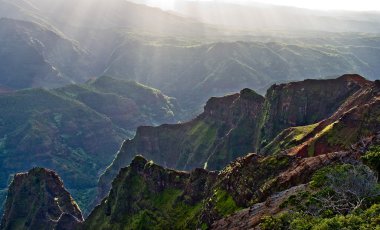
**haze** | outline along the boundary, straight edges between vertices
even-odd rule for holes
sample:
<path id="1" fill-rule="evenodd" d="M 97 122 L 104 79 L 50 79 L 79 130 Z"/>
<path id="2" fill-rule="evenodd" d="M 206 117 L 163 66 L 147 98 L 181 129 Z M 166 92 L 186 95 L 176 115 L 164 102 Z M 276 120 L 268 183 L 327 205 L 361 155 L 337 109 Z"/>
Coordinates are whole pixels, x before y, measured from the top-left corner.
<path id="1" fill-rule="evenodd" d="M 292 0 L 199 0 L 190 2 L 226 2 L 244 4 L 261 3 L 278 5 L 289 6 L 311 9 L 324 10 L 335 10 L 358 11 L 380 11 L 380 2 L 371 0 L 354 1 L 334 0 L 320 0 L 316 1 Z M 173 0 L 161 0 L 157 1 L 147 0 L 146 3 L 152 6 L 159 7 L 166 10 L 176 10 L 176 4 L 185 1 Z"/>

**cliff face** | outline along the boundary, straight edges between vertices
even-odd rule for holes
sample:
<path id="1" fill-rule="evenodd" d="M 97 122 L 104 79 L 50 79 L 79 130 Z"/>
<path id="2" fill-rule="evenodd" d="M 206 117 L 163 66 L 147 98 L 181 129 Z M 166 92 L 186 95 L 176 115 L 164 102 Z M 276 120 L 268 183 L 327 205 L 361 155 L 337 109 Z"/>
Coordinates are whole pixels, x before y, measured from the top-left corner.
<path id="1" fill-rule="evenodd" d="M 206 168 L 212 170 L 219 170 L 235 159 L 251 152 L 260 152 L 267 145 L 284 129 L 291 127 L 313 124 L 329 117 L 352 95 L 367 85 L 373 84 L 358 75 L 345 75 L 337 79 L 327 80 L 307 80 L 300 82 L 271 86 L 265 99 L 251 90 L 245 89 L 239 93 L 220 98 L 211 98 L 206 105 L 203 113 L 196 119 L 187 123 L 172 125 L 165 125 L 157 127 L 140 127 L 134 139 L 125 142 L 113 163 L 100 178 L 99 187 L 99 198 L 103 198 L 109 191 L 112 179 L 116 176 L 119 169 L 128 165 L 136 154 L 140 154 L 147 158 L 167 167 L 183 170 L 187 170 L 198 167 Z"/>
<path id="2" fill-rule="evenodd" d="M 62 181 L 55 172 L 40 168 L 36 168 L 26 173 L 16 174 L 8 192 L 7 199 L 5 206 L 4 216 L 2 218 L 0 229 L 4 230 L 25 229 L 72 229 L 84 220 L 83 219 L 81 212 L 69 193 L 64 187 Z"/>
<path id="3" fill-rule="evenodd" d="M 352 149 L 352 144 L 362 141 L 372 136 L 380 130 L 380 125 L 379 121 L 380 113 L 380 86 L 378 82 L 367 84 L 350 96 L 335 112 L 332 116 L 315 124 L 302 127 L 293 127 L 285 130 L 281 133 L 268 145 L 261 151 L 266 154 L 271 154 L 281 152 L 285 152 L 289 155 L 295 155 L 303 157 L 320 155 L 329 152 L 345 150 L 346 151 Z"/>
<path id="4" fill-rule="evenodd" d="M 236 228 L 249 229 L 256 227 L 260 222 L 262 217 L 266 215 L 273 215 L 282 211 L 281 204 L 291 196 L 305 190 L 313 175 L 319 170 L 332 165 L 348 162 L 357 162 L 373 142 L 379 143 L 380 137 L 380 128 L 379 124 L 380 110 L 379 104 L 380 96 L 380 86 L 378 82 L 365 82 L 361 88 L 348 97 L 344 103 L 329 117 L 315 124 L 304 127 L 293 127 L 282 132 L 268 147 L 264 149 L 266 154 L 250 154 L 229 164 L 219 172 L 215 179 L 206 179 L 212 183 L 192 189 L 201 202 L 201 208 L 197 209 L 196 219 L 186 220 L 190 225 L 180 226 L 186 228 L 208 226 L 214 229 Z M 114 190 L 123 191 L 120 187 L 115 187 L 115 182 L 110 194 L 96 210 L 103 209 L 108 202 L 115 202 Z M 98 220 L 104 220 L 108 213 L 95 211 L 92 215 L 96 215 Z M 213 111 L 219 111 L 220 117 L 225 117 L 222 110 L 216 106 L 203 116 L 207 117 Z M 145 178 L 160 182 L 160 178 L 168 178 L 165 176 L 155 177 L 148 174 Z M 134 199 L 130 199 L 130 206 L 142 207 Z M 86 226 L 96 227 L 101 221 L 92 226 L 93 219 L 89 218 Z M 133 183 L 125 181 L 124 185 L 130 185 L 129 191 L 135 187 Z M 187 197 L 186 192 L 180 190 L 178 197 Z M 164 183 L 169 185 L 174 182 L 173 178 Z M 166 194 L 155 189 L 155 194 Z M 284 149 L 280 149 L 277 145 L 283 143 Z M 127 217 L 128 221 L 132 221 L 136 217 Z M 186 182 L 187 177 L 177 177 Z M 152 210 L 145 206 L 140 210 Z M 134 162 L 127 170 L 133 169 Z M 169 200 L 165 205 L 173 203 Z M 176 219 L 181 223 L 182 218 Z M 121 174 L 114 181 L 118 181 Z M 124 212 L 120 210 L 116 213 Z"/>
<path id="5" fill-rule="evenodd" d="M 163 166 L 183 170 L 188 170 L 196 168 L 220 169 L 229 162 L 238 157 L 242 153 L 252 152 L 256 150 L 255 144 L 258 140 L 259 134 L 258 130 L 262 107 L 265 99 L 249 89 L 245 89 L 238 94 L 231 95 L 220 98 L 212 98 L 205 107 L 205 112 L 194 120 L 184 124 L 168 125 L 164 125 L 157 127 L 142 127 L 138 128 L 136 136 L 133 140 L 127 140 L 123 145 L 114 162 L 107 170 L 100 180 L 100 198 L 104 197 L 109 190 L 112 180 L 117 174 L 119 170 L 129 164 L 136 154 L 141 154 L 148 159 L 152 160 Z"/>
<path id="6" fill-rule="evenodd" d="M 300 82 L 296 82 L 272 86 L 267 92 L 265 124 L 263 130 L 263 141 L 267 140 L 270 141 L 275 137 L 283 130 L 290 127 L 303 126 L 315 123 L 331 116 L 346 100 L 349 97 L 361 88 L 369 83 L 362 77 L 358 75 L 345 75 L 336 79 L 326 80 L 307 80 Z"/>
<path id="7" fill-rule="evenodd" d="M 179 153 L 183 154 L 181 146 L 185 142 L 177 143 L 184 140 L 198 142 L 198 146 L 204 146 L 206 136 L 190 135 L 191 131 L 201 135 L 199 126 L 194 132 L 194 125 L 204 124 L 208 125 L 204 132 L 210 131 L 210 127 L 218 127 L 220 132 L 225 131 L 218 126 L 223 125 L 229 130 L 225 137 L 221 139 L 217 156 L 226 148 L 234 145 L 226 145 L 239 140 L 250 140 L 251 149 L 257 149 L 255 144 L 259 143 L 262 128 L 267 124 L 258 122 L 267 119 L 264 106 L 268 104 L 263 98 L 249 90 L 222 98 L 212 98 L 205 108 L 205 112 L 196 119 L 186 124 L 167 125 L 156 128 L 142 127 L 134 140 L 126 142 L 114 164 L 121 168 L 110 186 L 110 192 L 93 211 L 84 223 L 66 221 L 72 228 L 87 229 L 164 229 L 169 227 L 173 229 L 194 229 L 198 228 L 225 229 L 251 229 L 257 227 L 264 215 L 274 215 L 283 211 L 282 204 L 292 196 L 302 193 L 307 189 L 315 173 L 327 167 L 342 164 L 358 164 L 360 158 L 371 146 L 380 144 L 380 86 L 379 82 L 369 82 L 358 76 L 345 76 L 336 80 L 337 84 L 344 83 L 350 91 L 353 84 L 359 88 L 352 91 L 333 113 L 326 109 L 323 120 L 307 126 L 293 127 L 284 130 L 257 154 L 250 153 L 233 161 L 218 172 L 196 169 L 190 172 L 179 171 L 165 168 L 141 156 L 134 157 L 129 166 L 124 168 L 120 160 L 128 160 L 130 152 L 139 146 L 152 151 L 150 156 L 155 159 L 164 159 L 166 165 L 177 164 L 179 156 L 172 152 L 170 156 L 157 154 L 163 149 L 169 151 L 173 145 Z M 17 204 L 30 194 L 34 194 L 34 187 L 28 184 L 23 195 L 16 197 L 9 195 L 2 226 L 8 223 L 19 223 L 17 213 L 12 214 L 12 204 Z M 9 194 L 14 194 L 14 188 L 19 182 L 17 175 Z M 39 215 L 46 216 L 53 209 L 42 209 Z M 230 134 L 234 132 L 241 134 L 241 138 L 234 139 Z M 68 215 L 61 215 L 65 220 L 74 215 L 67 211 Z M 35 202 L 46 204 L 46 198 Z M 204 155 L 193 155 L 195 160 Z M 315 102 L 315 108 L 322 106 Z M 247 134 L 243 130 L 251 130 Z M 248 143 L 242 141 L 243 146 Z"/>

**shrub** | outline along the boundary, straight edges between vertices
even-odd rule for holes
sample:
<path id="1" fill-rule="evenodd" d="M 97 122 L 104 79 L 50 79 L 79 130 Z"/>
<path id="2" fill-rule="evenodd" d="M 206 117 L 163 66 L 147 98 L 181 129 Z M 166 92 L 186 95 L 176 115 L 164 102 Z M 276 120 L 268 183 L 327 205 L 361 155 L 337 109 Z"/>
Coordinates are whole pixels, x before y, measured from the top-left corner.
<path id="1" fill-rule="evenodd" d="M 344 165 L 338 166 L 327 171 L 324 175 L 324 182 L 325 187 L 324 191 L 314 198 L 321 202 L 323 210 L 331 210 L 335 213 L 343 214 L 347 214 L 360 208 L 366 207 L 370 201 L 380 195 L 380 189 L 377 183 L 377 177 L 372 170 L 363 164 L 355 165 Z"/>
<path id="2" fill-rule="evenodd" d="M 374 170 L 376 170 L 378 174 L 380 171 L 380 146 L 375 146 L 371 148 L 367 152 L 362 158 L 363 162 L 369 166 Z"/>

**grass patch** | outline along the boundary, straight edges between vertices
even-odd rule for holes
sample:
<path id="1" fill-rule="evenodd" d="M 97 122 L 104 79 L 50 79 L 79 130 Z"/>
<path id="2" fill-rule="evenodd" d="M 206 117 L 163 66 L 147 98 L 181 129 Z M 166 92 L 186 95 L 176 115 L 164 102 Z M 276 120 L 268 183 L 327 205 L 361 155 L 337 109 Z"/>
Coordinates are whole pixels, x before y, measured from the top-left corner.
<path id="1" fill-rule="evenodd" d="M 229 195 L 226 191 L 222 190 L 216 190 L 215 195 L 215 208 L 218 213 L 223 216 L 223 217 L 231 214 L 237 211 L 242 208 L 237 206 L 236 202 L 234 200 L 231 195 Z"/>

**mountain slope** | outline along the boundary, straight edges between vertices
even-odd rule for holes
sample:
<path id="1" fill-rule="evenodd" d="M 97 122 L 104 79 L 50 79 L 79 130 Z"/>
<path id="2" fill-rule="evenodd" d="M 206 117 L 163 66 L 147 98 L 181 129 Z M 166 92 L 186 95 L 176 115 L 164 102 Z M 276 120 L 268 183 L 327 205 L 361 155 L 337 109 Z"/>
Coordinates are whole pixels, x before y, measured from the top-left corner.
<path id="1" fill-rule="evenodd" d="M 136 83 L 117 80 L 107 77 L 103 77 L 83 85 L 73 85 L 54 90 L 33 89 L 14 92 L 0 95 L 1 114 L 0 119 L 0 169 L 0 188 L 5 189 L 9 183 L 9 179 L 14 173 L 27 170 L 35 166 L 50 168 L 60 173 L 67 186 L 74 194 L 83 209 L 87 213 L 86 204 L 81 202 L 90 202 L 99 175 L 111 162 L 124 139 L 132 136 L 137 126 L 176 122 L 176 108 L 172 100 L 158 91 Z M 91 194 L 82 194 L 86 191 Z"/>
<path id="2" fill-rule="evenodd" d="M 88 54 L 76 44 L 59 33 L 44 26 L 35 23 L 10 19 L 0 18 L 0 41 L 2 45 L 0 52 L 0 77 L 0 85 L 15 89 L 20 89 L 32 87 L 56 87 L 68 84 L 74 80 L 81 82 L 81 78 L 88 78 L 91 74 L 88 67 Z"/>
<path id="3" fill-rule="evenodd" d="M 187 215 L 176 223 L 186 220 L 187 227 L 194 226 L 199 227 L 212 226 L 217 229 L 221 229 L 236 226 L 247 226 L 251 228 L 256 226 L 263 220 L 260 218 L 271 213 L 270 201 L 279 206 L 273 206 L 274 214 L 282 210 L 280 204 L 295 194 L 302 194 L 312 179 L 313 175 L 321 169 L 335 165 L 346 164 L 359 165 L 358 161 L 371 147 L 380 144 L 379 110 L 380 112 L 379 101 L 380 86 L 378 82 L 369 82 L 358 76 L 352 75 L 342 77 L 336 80 L 337 86 L 358 84 L 356 90 L 351 91 L 344 102 L 317 124 L 314 129 L 301 140 L 301 147 L 311 143 L 309 138 L 313 139 L 315 144 L 314 152 L 307 154 L 300 153 L 295 155 L 293 151 L 267 152 L 268 156 L 252 154 L 241 158 L 229 164 L 219 172 L 215 180 L 213 176 L 209 176 L 204 182 L 214 181 L 214 183 L 198 187 L 193 187 L 192 193 L 188 194 L 186 189 L 181 188 L 173 200 L 157 199 L 165 203 L 155 208 L 149 205 L 137 210 L 143 214 L 136 216 L 128 216 L 129 210 L 122 208 L 118 210 L 118 197 L 126 191 L 132 191 L 136 188 L 141 188 L 141 184 L 134 181 L 128 175 L 136 175 L 131 172 L 152 172 L 158 167 L 140 157 L 134 159 L 129 167 L 122 169 L 113 183 L 111 192 L 94 211 L 86 221 L 85 227 L 102 229 L 101 222 L 107 223 L 107 217 L 116 222 L 107 226 L 111 228 L 131 222 L 144 225 L 150 223 L 164 224 L 171 220 L 170 216 L 157 217 L 156 210 L 169 210 L 177 204 L 185 201 L 195 195 L 203 201 L 194 204 L 203 207 L 194 211 L 197 215 Z M 148 176 L 143 173 L 143 184 L 147 184 L 150 189 L 162 183 L 156 183 L 156 177 Z M 330 135 L 334 140 L 329 147 L 321 148 L 317 147 L 319 143 L 323 143 L 326 135 Z M 127 205 L 121 207 L 141 207 L 138 203 L 140 199 L 121 199 L 128 200 Z M 154 191 L 154 197 L 166 196 L 165 187 Z M 164 178 L 175 173 L 167 169 L 164 174 L 152 174 L 158 176 L 157 178 Z M 181 180 L 179 175 L 171 180 L 161 184 L 168 185 L 174 182 L 179 183 Z M 306 81 L 303 86 L 310 84 L 318 88 L 322 82 L 311 82 Z M 291 83 L 280 87 L 296 88 L 299 83 Z M 326 82 L 326 93 L 331 84 L 330 80 Z M 222 219 L 235 212 L 237 214 L 230 218 Z M 236 212 L 241 209 L 249 207 L 243 212 Z M 282 140 L 291 144 L 293 140 Z M 347 87 L 347 93 L 353 88 Z M 140 161 L 139 167 L 133 167 Z M 129 178 L 127 181 L 119 178 Z M 349 132 L 353 136 L 346 136 Z M 317 128 L 323 123 L 323 127 Z"/>
<path id="4" fill-rule="evenodd" d="M 356 88 L 334 112 L 321 121 L 314 124 L 307 128 L 294 126 L 290 131 L 283 130 L 274 142 L 289 133 L 305 131 L 296 139 L 301 141 L 298 146 L 306 146 L 314 139 L 316 145 L 323 142 L 331 130 L 334 140 L 332 148 L 316 148 L 309 154 L 302 154 L 301 148 L 290 148 L 286 151 L 269 152 L 265 155 L 252 153 L 231 162 L 219 172 L 212 172 L 202 169 L 197 169 L 187 172 L 166 169 L 140 156 L 134 157 L 129 166 L 122 168 L 114 179 L 109 193 L 82 224 L 78 223 L 76 227 L 80 229 L 160 229 L 169 227 L 173 229 L 216 229 L 237 228 L 248 229 L 257 228 L 272 229 L 281 225 L 286 229 L 290 226 L 335 226 L 348 227 L 359 226 L 375 230 L 376 220 L 380 215 L 378 210 L 379 186 L 376 174 L 359 160 L 362 156 L 377 150 L 380 143 L 379 108 L 380 85 L 378 81 L 370 82 L 357 75 L 347 75 L 335 80 L 324 81 L 327 85 L 340 86 L 345 85 L 347 93 Z M 232 95 L 225 98 L 213 99 L 213 103 L 208 105 L 206 112 L 212 113 L 216 120 L 228 117 L 228 110 L 223 110 L 222 104 L 230 105 L 238 95 Z M 338 207 L 322 205 L 327 201 L 332 204 L 342 198 L 356 203 L 355 197 L 347 196 L 340 197 L 344 193 L 348 196 L 353 190 L 362 199 L 364 194 L 365 202 L 361 201 L 357 209 L 353 206 L 342 212 Z M 291 83 L 277 87 L 280 89 L 287 88 L 292 96 L 292 87 L 296 88 L 302 83 Z M 260 101 L 264 99 L 249 90 L 243 90 L 241 94 L 247 94 Z M 318 88 L 322 82 L 305 81 L 304 86 L 311 84 Z M 281 139 L 289 144 L 284 146 L 294 145 L 294 140 Z M 347 137 L 347 130 L 351 130 L 350 134 L 355 134 Z M 330 192 L 338 191 L 332 198 Z M 237 114 L 246 112 L 233 110 Z M 378 161 L 375 156 L 373 164 Z M 32 192 L 31 199 L 36 197 Z M 13 217 L 6 220 L 13 221 Z"/>
<path id="5" fill-rule="evenodd" d="M 271 39 L 271 36 L 258 36 L 250 42 L 233 41 L 229 42 L 215 42 L 207 44 L 169 44 L 162 42 L 152 42 L 134 39 L 126 39 L 112 55 L 106 65 L 105 73 L 121 78 L 125 77 L 160 89 L 166 94 L 175 97 L 184 107 L 188 108 L 190 114 L 199 111 L 200 107 L 209 98 L 215 96 L 222 96 L 228 93 L 236 92 L 246 87 L 262 91 L 267 89 L 269 85 L 279 82 L 284 82 L 330 76 L 339 76 L 345 72 L 359 73 L 366 76 L 370 79 L 376 79 L 380 72 L 377 66 L 372 60 L 377 60 L 380 46 L 380 40 L 375 37 L 368 41 L 369 38 L 358 38 L 354 35 L 349 38 L 336 36 L 315 42 L 306 35 L 296 35 L 296 38 L 280 39 Z M 314 36 L 327 36 L 318 34 Z"/>
<path id="6" fill-rule="evenodd" d="M 378 29 L 380 24 L 380 14 L 377 12 L 361 12 L 330 10 L 331 11 L 314 10 L 287 6 L 283 6 L 252 2 L 243 4 L 239 3 L 217 2 L 210 2 L 182 1 L 178 1 L 175 8 L 177 12 L 205 23 L 212 24 L 229 28 L 235 28 L 254 31 L 259 30 L 264 28 L 270 30 L 284 30 L 293 31 L 308 30 L 338 32 L 352 32 L 379 33 Z"/>
<path id="7" fill-rule="evenodd" d="M 223 229 L 237 227 L 244 229 L 251 229 L 261 223 L 264 216 L 276 214 L 284 210 L 282 204 L 293 196 L 305 194 L 308 184 L 316 173 L 329 167 L 347 162 L 358 164 L 359 156 L 366 152 L 358 152 L 354 151 L 326 152 L 318 156 L 301 158 L 282 154 L 265 157 L 252 154 L 234 161 L 217 174 L 198 169 L 188 173 L 181 172 L 165 169 L 140 157 L 136 157 L 129 167 L 122 169 L 113 182 L 111 192 L 91 214 L 85 222 L 83 229 L 118 229 L 122 227 L 152 229 L 162 229 L 170 226 L 174 229 L 187 229 L 200 228 Z M 378 144 L 380 139 L 368 145 Z"/>
<path id="8" fill-rule="evenodd" d="M 235 31 L 223 30 L 221 34 L 206 25 L 157 9 L 120 0 L 105 1 L 57 1 L 53 4 L 46 0 L 18 1 L 1 0 L 1 6 L 0 17 L 6 17 L 34 22 L 54 35 L 42 40 L 41 35 L 33 33 L 22 40 L 21 44 L 13 44 L 7 54 L 11 53 L 14 58 L 4 57 L 4 76 L 7 80 L 0 87 L 13 82 L 27 82 L 32 76 L 38 76 L 38 85 L 48 86 L 61 85 L 68 81 L 83 82 L 94 76 L 107 75 L 138 82 L 159 89 L 167 95 L 177 98 L 179 103 L 188 111 L 187 120 L 198 114 L 209 97 L 226 95 L 247 87 L 262 93 L 273 83 L 284 82 L 330 76 L 335 77 L 347 72 L 358 73 L 374 81 L 380 73 L 376 60 L 379 58 L 380 40 L 377 34 L 343 33 L 316 31 L 280 31 L 262 30 L 252 33 L 245 31 Z M 27 67 L 30 61 L 41 66 L 37 69 L 20 71 L 16 66 L 21 65 Z M 20 57 L 18 47 L 30 50 L 30 55 Z M 365 21 L 376 22 L 376 17 L 355 15 Z M 47 82 L 46 78 L 55 79 L 58 75 L 64 82 Z M 65 41 L 56 46 L 54 36 L 58 36 Z M 16 87 L 35 86 L 30 82 Z M 47 49 L 42 49 L 36 40 L 40 41 Z M 36 41 L 29 44 L 24 41 Z"/>
<path id="9" fill-rule="evenodd" d="M 8 192 L 7 201 L 5 207 L 5 213 L 1 221 L 0 229 L 4 230 L 19 229 L 71 229 L 83 220 L 82 213 L 68 191 L 64 188 L 62 180 L 52 171 L 40 168 L 35 168 L 26 173 L 16 175 L 12 183 Z"/>
<path id="10" fill-rule="evenodd" d="M 6 17 L 34 22 L 72 44 L 76 51 L 72 53 L 66 45 L 52 46 L 45 51 L 67 49 L 64 53 L 54 52 L 50 55 L 42 55 L 40 62 L 41 67 L 32 73 L 37 76 L 57 75 L 74 82 L 83 82 L 93 76 L 107 75 L 139 82 L 161 90 L 164 94 L 177 98 L 179 103 L 188 110 L 187 120 L 200 113 L 202 107 L 209 97 L 226 95 L 247 87 L 262 93 L 273 83 L 284 82 L 330 76 L 338 76 L 347 72 L 358 73 L 373 80 L 379 76 L 380 70 L 376 62 L 379 56 L 380 39 L 377 34 L 349 33 L 338 33 L 335 29 L 331 32 L 303 30 L 289 31 L 285 30 L 275 31 L 263 29 L 253 32 L 224 30 L 220 33 L 206 25 L 154 8 L 121 0 L 106 1 L 57 1 L 53 4 L 46 0 L 18 1 L 1 0 L 0 17 Z M 13 53 L 17 61 L 4 57 L 9 62 L 3 66 L 7 71 L 7 75 L 25 80 L 26 76 L 14 67 L 18 63 L 27 66 L 24 62 L 31 61 L 30 56 L 41 56 L 41 47 L 34 45 L 35 50 L 25 57 L 19 57 L 18 52 Z M 345 18 L 358 18 L 362 21 L 376 24 L 377 16 L 365 15 L 334 15 L 334 18 Z M 39 40 L 47 47 L 51 43 L 32 33 L 32 41 Z M 292 8 L 288 14 L 293 15 L 297 18 L 308 15 L 309 11 L 298 16 Z M 18 50 L 22 44 L 14 45 L 14 50 Z M 39 81 L 40 84 L 49 84 L 45 81 Z M 332 23 L 325 23 L 323 27 L 327 27 Z M 34 72 L 46 71 L 40 74 Z"/>
<path id="11" fill-rule="evenodd" d="M 100 0 L 89 1 L 83 0 L 78 1 L 70 0 L 65 1 L 61 0 L 55 1 L 54 4 L 46 0 L 31 0 L 27 1 L 21 0 L 12 1 L 8 0 L 2 0 L 0 4 L 9 11 L 1 12 L 2 16 L 42 23 L 47 23 L 57 28 L 65 33 L 78 36 L 84 35 L 83 30 L 91 31 L 91 29 L 101 30 L 106 29 L 125 29 L 147 33 L 152 33 L 162 35 L 193 35 L 200 34 L 204 29 L 204 25 L 195 21 L 166 12 L 159 9 L 133 3 L 129 1 L 117 0 L 104 1 Z M 67 15 L 70 15 L 70 20 L 67 20 Z"/>
<path id="12" fill-rule="evenodd" d="M 141 154 L 148 159 L 170 168 L 183 169 L 187 170 L 197 167 L 202 167 L 213 170 L 221 169 L 234 159 L 252 152 L 258 152 L 285 128 L 313 124 L 329 117 L 352 95 L 367 85 L 372 83 L 357 75 L 348 75 L 332 80 L 311 80 L 274 86 L 269 90 L 265 99 L 247 88 L 240 93 L 220 98 L 211 98 L 205 107 L 205 112 L 191 122 L 174 125 L 165 125 L 157 127 L 140 127 L 137 131 L 135 138 L 125 142 L 112 164 L 101 177 L 99 183 L 99 198 L 105 197 L 110 187 L 110 183 L 121 168 L 129 164 L 136 154 Z"/>
<path id="13" fill-rule="evenodd" d="M 202 190 L 209 187 L 215 179 L 216 174 L 202 170 L 196 170 L 189 173 L 165 169 L 148 161 L 141 157 L 136 157 L 132 162 L 130 166 L 122 170 L 113 183 L 113 188 L 107 199 L 103 201 L 101 205 L 95 208 L 84 226 L 84 229 L 120 229 L 126 226 L 130 229 L 145 229 L 154 226 L 158 229 L 163 229 L 169 226 L 176 229 L 196 228 L 196 223 L 194 220 L 199 214 L 201 207 L 200 200 L 207 194 L 202 194 Z M 163 210 L 158 212 L 154 210 Z"/>

